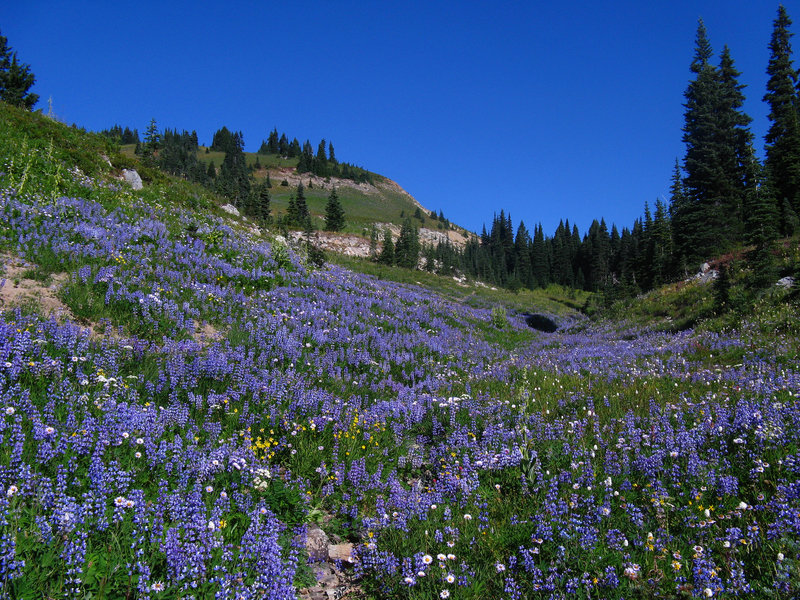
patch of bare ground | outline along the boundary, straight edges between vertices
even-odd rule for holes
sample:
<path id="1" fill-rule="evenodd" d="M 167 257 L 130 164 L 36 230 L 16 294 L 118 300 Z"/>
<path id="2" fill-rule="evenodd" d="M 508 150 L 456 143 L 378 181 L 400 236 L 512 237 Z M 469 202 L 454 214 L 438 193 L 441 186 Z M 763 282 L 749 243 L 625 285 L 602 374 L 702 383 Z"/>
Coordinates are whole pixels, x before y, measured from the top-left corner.
<path id="1" fill-rule="evenodd" d="M 59 319 L 74 319 L 67 306 L 63 304 L 57 296 L 57 290 L 68 278 L 67 273 L 58 273 L 52 274 L 41 280 L 28 277 L 36 269 L 36 265 L 15 256 L 7 254 L 0 254 L 0 263 L 3 272 L 2 276 L 5 281 L 0 290 L 0 309 L 5 310 L 12 309 L 16 307 L 33 305 L 41 315 L 47 317 L 54 316 Z"/>
<path id="2" fill-rule="evenodd" d="M 225 334 L 212 325 L 205 322 L 196 326 L 192 336 L 193 339 L 202 345 L 208 343 L 210 343 L 221 340 Z"/>

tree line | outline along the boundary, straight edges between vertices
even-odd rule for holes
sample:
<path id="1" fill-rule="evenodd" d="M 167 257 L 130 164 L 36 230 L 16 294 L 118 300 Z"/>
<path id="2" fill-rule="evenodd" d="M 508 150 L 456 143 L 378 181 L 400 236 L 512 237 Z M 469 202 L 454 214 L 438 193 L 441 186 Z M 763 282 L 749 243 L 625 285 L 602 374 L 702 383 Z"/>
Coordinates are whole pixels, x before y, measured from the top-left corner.
<path id="1" fill-rule="evenodd" d="M 319 143 L 315 154 L 312 144 L 307 139 L 301 146 L 296 137 L 290 143 L 285 133 L 278 134 L 277 128 L 274 128 L 268 136 L 267 140 L 263 141 L 258 151 L 259 154 L 273 154 L 289 159 L 298 158 L 297 173 L 311 173 L 320 177 L 333 177 L 350 179 L 360 183 L 374 183 L 373 175 L 365 169 L 345 162 L 339 162 L 336 158 L 333 143 L 323 138 Z"/>
<path id="2" fill-rule="evenodd" d="M 424 251 L 432 270 L 459 270 L 483 280 L 508 287 L 540 287 L 555 283 L 618 296 L 648 290 L 662 283 L 686 276 L 705 260 L 737 248 L 747 248 L 746 257 L 763 286 L 774 276 L 772 253 L 775 239 L 800 233 L 800 72 L 792 65 L 791 20 L 784 7 L 780 5 L 769 44 L 768 81 L 763 99 L 769 107 L 769 128 L 765 138 L 763 165 L 756 156 L 750 118 L 743 110 L 745 95 L 729 48 L 725 46 L 716 61 L 702 18 L 698 23 L 694 55 L 689 67 L 692 76 L 684 94 L 686 100 L 682 133 L 685 151 L 682 162 L 675 159 L 669 201 L 656 199 L 653 212 L 645 202 L 644 215 L 622 230 L 596 219 L 583 235 L 565 219 L 551 236 L 545 236 L 540 223 L 531 234 L 521 221 L 515 232 L 510 216 L 502 212 L 494 217 L 491 228 L 459 250 L 448 243 Z"/>

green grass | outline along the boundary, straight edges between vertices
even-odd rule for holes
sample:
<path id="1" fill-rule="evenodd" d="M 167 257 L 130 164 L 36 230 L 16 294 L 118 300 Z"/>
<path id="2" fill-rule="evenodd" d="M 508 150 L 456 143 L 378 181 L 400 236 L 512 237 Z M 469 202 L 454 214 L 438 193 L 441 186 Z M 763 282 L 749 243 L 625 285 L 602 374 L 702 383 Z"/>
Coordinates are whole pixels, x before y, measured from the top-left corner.
<path id="1" fill-rule="evenodd" d="M 475 307 L 488 308 L 498 305 L 515 312 L 543 312 L 563 316 L 575 315 L 592 295 L 588 292 L 564 288 L 555 284 L 543 289 L 512 291 L 506 289 L 477 284 L 471 281 L 465 284 L 458 283 L 452 276 L 438 275 L 423 271 L 385 265 L 364 259 L 329 253 L 327 257 L 329 261 L 354 271 L 374 276 L 380 279 L 411 285 L 420 285 L 446 297 Z"/>
<path id="2" fill-rule="evenodd" d="M 370 225 L 376 222 L 387 222 L 400 226 L 405 218 L 413 215 L 418 207 L 409 196 L 393 189 L 381 186 L 369 186 L 367 191 L 353 187 L 347 183 L 336 188 L 346 216 L 345 233 L 368 236 Z M 245 159 L 248 166 L 254 166 L 257 160 L 262 167 L 270 169 L 272 206 L 272 216 L 276 217 L 286 213 L 290 196 L 295 195 L 297 185 L 281 186 L 282 176 L 275 172 L 278 169 L 295 168 L 298 162 L 296 158 L 286 159 L 274 154 L 261 154 L 246 151 Z M 304 192 L 313 223 L 318 229 L 323 229 L 325 224 L 323 217 L 330 190 L 319 186 L 309 187 L 308 182 L 319 179 L 309 174 L 303 177 L 304 185 Z M 198 159 L 206 163 L 213 162 L 218 169 L 222 163 L 226 154 L 216 151 L 208 151 L 207 147 L 201 146 L 197 154 Z M 120 152 L 127 160 L 136 161 L 134 145 L 121 146 Z M 437 229 L 438 222 L 426 217 L 423 223 L 415 220 L 415 224 L 432 229 Z M 374 173 L 373 178 L 378 184 L 386 178 Z M 256 175 L 256 180 L 262 180 L 265 176 L 265 171 L 261 170 Z M 155 175 L 146 171 L 147 178 L 152 179 Z"/>

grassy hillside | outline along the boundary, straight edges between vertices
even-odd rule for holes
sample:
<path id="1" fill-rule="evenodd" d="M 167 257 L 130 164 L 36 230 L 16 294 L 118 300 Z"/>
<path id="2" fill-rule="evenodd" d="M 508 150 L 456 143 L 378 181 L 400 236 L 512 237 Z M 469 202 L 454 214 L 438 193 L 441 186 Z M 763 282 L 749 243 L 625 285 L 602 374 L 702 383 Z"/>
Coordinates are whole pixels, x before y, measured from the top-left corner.
<path id="1" fill-rule="evenodd" d="M 325 223 L 323 217 L 331 186 L 336 186 L 339 198 L 346 215 L 345 233 L 367 236 L 372 223 L 390 223 L 401 227 L 405 217 L 411 217 L 419 206 L 410 195 L 401 191 L 382 175 L 372 174 L 375 185 L 368 184 L 356 185 L 350 179 L 320 178 L 307 173 L 299 177 L 293 172 L 299 161 L 295 158 L 285 158 L 272 154 L 244 153 L 248 167 L 262 166 L 253 174 L 256 180 L 264 180 L 269 172 L 271 182 L 272 212 L 274 216 L 286 213 L 290 195 L 295 193 L 298 179 L 303 182 L 308 206 L 314 226 L 318 229 L 324 229 Z M 213 162 L 218 169 L 225 157 L 223 152 L 211 151 L 206 147 L 200 147 L 197 158 L 206 163 Z M 417 225 L 436 230 L 439 222 L 428 218 L 431 209 L 427 208 L 424 222 L 414 221 Z M 120 152 L 131 160 L 135 160 L 134 145 L 121 146 Z M 291 180 L 291 185 L 282 186 L 281 182 L 287 178 Z M 463 228 L 453 225 L 453 230 L 466 233 Z"/>
<path id="2" fill-rule="evenodd" d="M 97 138 L 0 104 L 0 259 L 4 273 L 0 313 L 0 598 L 288 598 L 342 594 L 350 598 L 584 598 L 797 597 L 800 592 L 800 356 L 800 341 L 792 290 L 768 295 L 744 319 L 697 318 L 694 330 L 664 331 L 648 297 L 628 306 L 615 321 L 577 318 L 569 306 L 587 299 L 558 289 L 520 296 L 390 268 L 363 274 L 336 264 L 316 268 L 288 246 L 257 234 L 219 211 L 213 195 L 156 175 L 137 193 L 114 178 L 126 157 L 101 154 L 109 149 Z M 548 335 L 527 328 L 517 310 L 550 312 L 563 326 Z"/>

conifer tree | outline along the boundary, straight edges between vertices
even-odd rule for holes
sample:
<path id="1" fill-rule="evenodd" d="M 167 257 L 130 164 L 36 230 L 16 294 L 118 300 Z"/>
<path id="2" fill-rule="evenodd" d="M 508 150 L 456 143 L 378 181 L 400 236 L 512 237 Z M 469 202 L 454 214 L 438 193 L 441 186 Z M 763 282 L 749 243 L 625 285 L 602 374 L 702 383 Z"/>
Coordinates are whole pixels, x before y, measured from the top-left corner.
<path id="1" fill-rule="evenodd" d="M 294 226 L 298 223 L 297 208 L 294 195 L 295 194 L 291 194 L 288 201 L 287 212 L 285 221 L 288 226 Z"/>
<path id="2" fill-rule="evenodd" d="M 307 205 L 302 182 L 300 182 L 297 187 L 294 200 L 295 204 L 295 219 L 294 224 L 299 227 L 303 228 L 304 230 L 310 227 L 311 223 L 310 214 Z"/>
<path id="3" fill-rule="evenodd" d="M 791 33 L 788 28 L 793 24 L 782 4 L 778 9 L 769 46 L 771 53 L 766 73 L 769 77 L 767 84 L 767 91 L 763 99 L 770 107 L 769 117 L 770 126 L 765 137 L 766 171 L 767 182 L 777 201 L 777 206 L 783 208 L 785 200 L 795 213 L 800 212 L 800 118 L 796 86 L 798 82 L 797 72 L 792 65 Z M 792 231 L 791 224 L 792 220 L 790 211 L 780 210 L 780 227 L 782 235 L 790 235 Z"/>
<path id="4" fill-rule="evenodd" d="M 220 129 L 219 138 L 215 133 L 215 143 L 221 148 L 225 148 L 225 155 L 216 182 L 216 187 L 220 193 L 230 198 L 238 208 L 250 194 L 250 176 L 243 151 L 244 145 L 241 132 L 225 135 Z M 224 126 L 223 130 L 228 131 Z"/>
<path id="5" fill-rule="evenodd" d="M 745 201 L 745 228 L 744 239 L 745 243 L 757 246 L 767 244 L 776 238 L 778 234 L 778 216 L 772 188 L 763 176 L 763 170 L 753 152 L 749 161 L 747 175 L 749 183 Z"/>
<path id="6" fill-rule="evenodd" d="M 679 164 L 676 158 L 670 190 L 669 212 L 672 234 L 672 262 L 671 271 L 676 274 L 686 276 L 686 257 L 692 254 L 692 250 L 689 246 L 691 237 L 687 234 L 692 224 L 688 222 L 690 211 Z"/>
<path id="7" fill-rule="evenodd" d="M 702 259 L 724 249 L 740 239 L 742 230 L 742 205 L 745 191 L 744 164 L 752 138 L 747 125 L 751 119 L 741 111 L 743 96 L 737 78 L 739 74 L 734 67 L 727 48 L 723 51 L 719 69 L 710 64 L 711 49 L 702 20 L 700 20 L 697 33 L 695 55 L 690 68 L 696 76 L 690 83 L 685 94 L 686 104 L 683 142 L 687 145 L 684 163 L 686 201 L 678 208 L 674 225 L 679 248 L 687 253 L 687 260 Z"/>
<path id="8" fill-rule="evenodd" d="M 395 263 L 399 266 L 412 269 L 416 268 L 418 262 L 420 247 L 417 229 L 412 224 L 410 218 L 406 218 L 403 223 L 397 242 L 394 249 L 394 257 Z"/>
<path id="9" fill-rule="evenodd" d="M 274 128 L 269 134 L 266 146 L 266 152 L 273 154 L 278 154 L 279 150 L 279 138 L 277 128 Z"/>
<path id="10" fill-rule="evenodd" d="M 326 222 L 325 231 L 339 231 L 344 228 L 345 222 L 345 214 L 335 188 L 333 188 L 328 198 L 325 216 Z"/>
<path id="11" fill-rule="evenodd" d="M 515 261 L 515 272 L 516 278 L 520 285 L 529 289 L 533 287 L 533 276 L 531 260 L 531 239 L 524 222 L 520 221 L 514 243 Z"/>
<path id="12" fill-rule="evenodd" d="M 17 54 L 7 43 L 7 38 L 0 34 L 0 100 L 31 111 L 38 101 L 39 96 L 29 91 L 35 82 L 35 77 L 27 64 L 19 62 Z"/>
<path id="13" fill-rule="evenodd" d="M 271 220 L 271 196 L 269 190 L 268 182 L 264 181 L 257 188 L 258 191 L 257 195 L 256 216 L 262 224 L 268 224 Z"/>
<path id="14" fill-rule="evenodd" d="M 550 281 L 549 273 L 550 269 L 548 258 L 547 247 L 545 241 L 542 224 L 540 222 L 535 229 L 531 253 L 532 273 L 534 286 L 542 287 L 546 287 Z"/>
<path id="15" fill-rule="evenodd" d="M 370 258 L 374 260 L 377 259 L 378 254 L 377 250 L 378 246 L 378 230 L 376 224 L 373 222 L 370 229 Z"/>
<path id="16" fill-rule="evenodd" d="M 394 244 L 392 240 L 392 235 L 390 230 L 387 226 L 384 231 L 382 249 L 377 262 L 384 264 L 393 265 L 395 261 Z"/>
<path id="17" fill-rule="evenodd" d="M 655 204 L 655 211 L 650 239 L 652 259 L 653 263 L 652 272 L 652 286 L 658 286 L 668 281 L 672 275 L 672 257 L 673 253 L 671 228 L 667 208 L 662 199 L 658 198 Z"/>

